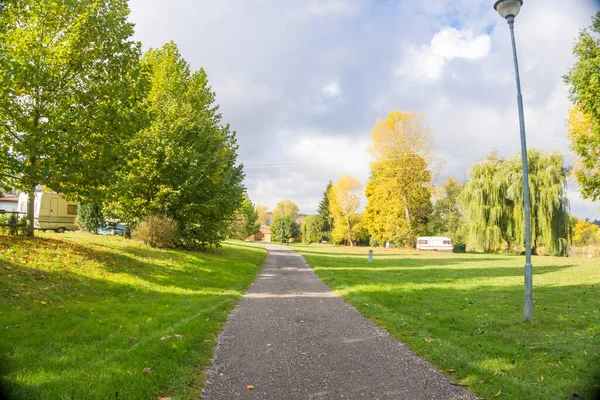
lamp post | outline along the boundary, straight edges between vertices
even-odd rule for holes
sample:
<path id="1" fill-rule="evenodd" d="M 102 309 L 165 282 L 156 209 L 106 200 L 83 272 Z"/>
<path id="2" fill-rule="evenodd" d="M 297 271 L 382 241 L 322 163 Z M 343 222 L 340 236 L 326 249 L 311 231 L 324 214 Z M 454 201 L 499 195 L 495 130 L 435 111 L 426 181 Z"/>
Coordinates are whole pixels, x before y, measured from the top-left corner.
<path id="1" fill-rule="evenodd" d="M 525 235 L 526 257 L 524 277 L 525 288 L 524 305 L 524 322 L 531 322 L 532 318 L 532 275 L 531 252 L 531 236 L 530 197 L 528 173 L 527 151 L 525 129 L 523 106 L 516 48 L 514 30 L 514 21 L 519 12 L 523 2 L 522 0 L 498 0 L 494 5 L 494 9 L 507 21 L 510 29 L 513 53 L 517 91 L 517 98 L 519 117 L 523 176 L 524 192 L 525 228 Z"/>

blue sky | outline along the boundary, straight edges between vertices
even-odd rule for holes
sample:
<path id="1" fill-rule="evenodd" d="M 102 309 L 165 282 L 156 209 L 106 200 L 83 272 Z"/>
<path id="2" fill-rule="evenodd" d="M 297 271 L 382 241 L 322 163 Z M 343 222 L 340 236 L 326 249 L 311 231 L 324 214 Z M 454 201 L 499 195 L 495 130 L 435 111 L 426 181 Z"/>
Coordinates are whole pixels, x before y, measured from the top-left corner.
<path id="1" fill-rule="evenodd" d="M 496 148 L 502 158 L 518 154 L 520 148 L 515 88 L 508 26 L 492 8 L 494 0 L 382 0 L 378 1 L 324 0 L 285 1 L 275 0 L 230 1 L 174 0 L 130 0 L 131 19 L 136 25 L 136 37 L 146 49 L 174 40 L 193 69 L 205 68 L 224 117 L 238 133 L 240 161 L 246 165 L 246 185 L 252 201 L 273 208 L 279 200 L 290 199 L 299 205 L 301 212 L 314 212 L 328 181 L 349 173 L 365 183 L 368 178 L 368 149 L 372 127 L 392 109 L 424 111 L 434 134 L 436 156 L 446 164 L 435 176 L 440 184 L 450 175 L 465 180 L 469 167 Z M 569 102 L 562 78 L 573 63 L 572 46 L 581 28 L 588 26 L 597 7 L 594 0 L 573 0 L 566 9 L 560 0 L 527 0 L 517 18 L 516 28 L 529 148 L 564 152 L 567 165 L 573 162 L 564 131 Z M 582 200 L 575 185 L 569 185 L 569 197 L 574 216 L 600 219 L 599 205 Z"/>

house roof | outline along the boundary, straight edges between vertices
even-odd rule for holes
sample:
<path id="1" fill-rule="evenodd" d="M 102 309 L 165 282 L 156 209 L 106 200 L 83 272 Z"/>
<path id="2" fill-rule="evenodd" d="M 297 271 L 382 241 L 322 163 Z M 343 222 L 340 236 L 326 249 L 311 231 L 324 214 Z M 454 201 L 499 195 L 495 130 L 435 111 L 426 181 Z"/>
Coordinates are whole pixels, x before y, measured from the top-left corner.
<path id="1" fill-rule="evenodd" d="M 17 203 L 18 201 L 18 195 L 7 195 L 3 197 L 0 197 L 0 202 L 13 202 Z"/>
<path id="2" fill-rule="evenodd" d="M 271 234 L 271 232 L 270 228 L 266 227 L 261 227 L 260 229 L 260 233 L 265 234 Z"/>

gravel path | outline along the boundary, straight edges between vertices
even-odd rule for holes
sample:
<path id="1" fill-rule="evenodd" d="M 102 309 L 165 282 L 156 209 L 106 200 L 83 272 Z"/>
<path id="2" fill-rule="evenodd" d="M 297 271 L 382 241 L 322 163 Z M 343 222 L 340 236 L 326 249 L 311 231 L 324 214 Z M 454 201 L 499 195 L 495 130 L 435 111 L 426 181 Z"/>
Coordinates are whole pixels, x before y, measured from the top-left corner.
<path id="1" fill-rule="evenodd" d="M 218 341 L 215 357 L 208 371 L 208 379 L 203 399 L 419 399 L 476 399 L 473 395 L 462 387 L 453 385 L 437 370 L 348 305 L 321 282 L 301 256 L 283 246 L 266 245 L 269 253 L 260 275 L 232 312 Z"/>

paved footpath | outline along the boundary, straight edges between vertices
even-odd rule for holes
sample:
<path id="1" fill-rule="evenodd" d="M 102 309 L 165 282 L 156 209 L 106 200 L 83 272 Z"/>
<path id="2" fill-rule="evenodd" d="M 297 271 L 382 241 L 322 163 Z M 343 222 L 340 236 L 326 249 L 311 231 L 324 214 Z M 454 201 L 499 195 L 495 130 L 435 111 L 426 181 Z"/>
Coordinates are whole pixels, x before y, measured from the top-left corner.
<path id="1" fill-rule="evenodd" d="M 218 341 L 214 359 L 208 371 L 208 381 L 202 399 L 418 399 L 476 399 L 473 395 L 460 386 L 453 385 L 437 370 L 348 305 L 321 282 L 301 256 L 284 247 L 268 245 L 269 254 L 259 276 L 231 314 Z"/>

